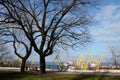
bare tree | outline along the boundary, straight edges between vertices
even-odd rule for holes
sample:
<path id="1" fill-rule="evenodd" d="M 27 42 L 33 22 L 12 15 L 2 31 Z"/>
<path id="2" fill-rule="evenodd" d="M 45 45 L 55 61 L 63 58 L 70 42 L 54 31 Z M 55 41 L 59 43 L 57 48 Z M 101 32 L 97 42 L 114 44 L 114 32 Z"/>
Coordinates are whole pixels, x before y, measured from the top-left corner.
<path id="1" fill-rule="evenodd" d="M 35 51 L 39 54 L 40 58 L 40 67 L 41 73 L 45 73 L 45 57 L 51 55 L 56 47 L 70 47 L 75 48 L 73 47 L 84 45 L 90 42 L 89 27 L 89 23 L 91 22 L 91 18 L 88 14 L 88 9 L 89 11 L 90 7 L 94 7 L 99 4 L 97 3 L 100 1 L 94 0 L 1 0 L 0 3 L 1 10 L 0 11 L 1 20 L 0 23 L 2 25 L 4 24 L 18 25 L 23 32 L 34 48 Z M 9 27 L 10 25 L 7 28 Z"/>
<path id="2" fill-rule="evenodd" d="M 1 25 L 1 30 L 0 31 L 1 35 L 0 33 L 1 38 L 0 38 L 2 43 L 5 44 L 10 43 L 8 44 L 12 43 L 14 51 L 15 54 L 20 58 L 22 63 L 21 64 L 21 72 L 24 72 L 25 70 L 25 64 L 27 60 L 31 53 L 32 49 L 32 45 L 26 38 L 24 34 L 20 29 L 21 28 L 17 27 L 14 26 L 16 25 L 10 25 L 12 26 L 10 27 L 9 28 L 5 28 L 9 25 L 7 24 L 5 24 L 3 28 Z M 14 27 L 15 27 L 15 28 L 16 29 L 12 28 L 11 29 L 11 27 Z M 16 61 L 18 60 L 13 60 Z"/>
<path id="3" fill-rule="evenodd" d="M 109 48 L 111 56 L 110 59 L 111 62 L 112 60 L 112 64 L 115 65 L 116 68 L 120 68 L 117 66 L 120 66 L 120 50 L 119 46 L 110 46 Z"/>
<path id="4" fill-rule="evenodd" d="M 12 65 L 12 61 L 9 60 L 12 58 L 13 58 L 13 55 L 11 54 L 6 46 L 0 43 L 0 66 L 5 66 Z M 9 64 L 8 62 L 9 61 Z"/>
<path id="5" fill-rule="evenodd" d="M 8 52 L 6 52 L 5 47 L 4 48 L 2 44 L 0 44 L 0 66 L 3 66 L 4 64 L 5 59 L 7 56 Z"/>
<path id="6" fill-rule="evenodd" d="M 25 68 L 26 62 L 30 55 L 32 51 L 32 44 L 31 43 L 27 44 L 26 45 L 27 41 L 23 40 L 24 41 L 20 41 L 20 39 L 18 39 L 14 36 L 13 46 L 14 48 L 14 53 L 22 60 L 21 67 L 21 72 L 24 72 L 25 70 Z M 21 54 L 21 51 L 23 51 L 23 54 Z M 17 46 L 20 45 L 20 47 Z M 18 49 L 21 48 L 21 50 Z"/>

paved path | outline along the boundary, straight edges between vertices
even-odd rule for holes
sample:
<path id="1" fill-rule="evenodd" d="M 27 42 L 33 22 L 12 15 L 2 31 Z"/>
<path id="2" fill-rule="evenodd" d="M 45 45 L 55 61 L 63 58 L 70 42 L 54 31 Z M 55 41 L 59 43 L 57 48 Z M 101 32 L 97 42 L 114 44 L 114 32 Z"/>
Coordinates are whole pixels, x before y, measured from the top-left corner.
<path id="1" fill-rule="evenodd" d="M 102 70 L 98 71 L 90 70 L 78 70 L 74 71 L 76 70 L 73 70 L 64 72 L 54 71 L 48 71 L 48 73 L 62 74 L 75 74 L 88 75 L 105 75 L 108 76 L 106 75 L 111 76 L 120 76 L 120 70 Z"/>
<path id="2" fill-rule="evenodd" d="M 15 71 L 20 71 L 20 68 L 12 67 L 0 67 L 0 70 L 4 70 Z"/>
<path id="3" fill-rule="evenodd" d="M 102 75 L 115 76 L 120 76 L 120 72 L 54 72 L 57 74 L 75 74 L 88 75 Z"/>

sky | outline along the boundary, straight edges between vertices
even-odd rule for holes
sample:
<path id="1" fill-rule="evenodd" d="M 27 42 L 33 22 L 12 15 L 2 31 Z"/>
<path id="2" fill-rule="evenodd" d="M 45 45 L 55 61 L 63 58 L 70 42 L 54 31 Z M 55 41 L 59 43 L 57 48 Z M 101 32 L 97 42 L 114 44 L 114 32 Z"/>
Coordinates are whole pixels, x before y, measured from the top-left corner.
<path id="1" fill-rule="evenodd" d="M 109 56 L 108 49 L 109 46 L 119 46 L 120 44 L 120 34 L 119 36 L 120 32 L 120 7 L 119 3 L 120 5 L 120 0 L 104 0 L 104 1 L 104 2 L 103 6 L 101 7 L 100 11 L 99 11 L 94 15 L 96 15 L 95 17 L 95 21 L 96 19 L 97 23 L 91 30 L 91 34 L 94 40 L 93 44 L 89 47 L 92 47 L 88 49 L 90 51 L 94 53 L 92 54 L 96 54 L 101 53 L 106 57 Z M 105 2 L 106 1 L 107 1 L 109 2 Z"/>
<path id="2" fill-rule="evenodd" d="M 94 11 L 92 14 L 94 15 L 95 24 L 90 28 L 90 33 L 92 36 L 93 41 L 85 48 L 84 48 L 77 50 L 71 50 L 67 52 L 65 51 L 60 51 L 63 53 L 59 54 L 59 55 L 62 61 L 73 60 L 77 60 L 80 54 L 83 54 L 85 56 L 89 53 L 91 53 L 93 56 L 94 57 L 98 58 L 101 53 L 105 61 L 105 58 L 109 58 L 110 55 L 108 47 L 111 46 L 119 46 L 120 44 L 120 34 L 119 36 L 120 32 L 120 0 L 102 0 L 102 4 L 101 4 L 99 9 Z M 54 57 L 58 54 L 54 54 L 46 58 L 46 61 L 53 61 Z M 39 60 L 39 56 L 38 58 L 37 54 L 35 54 L 32 56 L 31 57 L 36 60 L 35 61 Z"/>

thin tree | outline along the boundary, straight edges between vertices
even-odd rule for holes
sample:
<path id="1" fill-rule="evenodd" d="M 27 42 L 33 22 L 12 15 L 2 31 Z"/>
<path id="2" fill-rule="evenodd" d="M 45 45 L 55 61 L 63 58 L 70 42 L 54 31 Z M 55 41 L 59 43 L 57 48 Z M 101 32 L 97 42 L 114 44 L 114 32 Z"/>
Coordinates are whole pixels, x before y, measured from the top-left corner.
<path id="1" fill-rule="evenodd" d="M 11 58 L 13 61 L 13 56 L 10 52 L 7 46 L 1 43 L 0 44 L 0 66 L 2 66 L 2 67 L 11 65 L 12 67 L 12 63 Z M 8 62 L 9 60 L 9 64 Z"/>
<path id="2" fill-rule="evenodd" d="M 119 68 L 120 64 L 120 50 L 119 46 L 110 46 L 109 49 L 110 55 L 111 53 L 110 61 L 112 61 L 112 64 L 117 68 Z"/>
<path id="3" fill-rule="evenodd" d="M 12 25 L 19 25 L 21 29 L 24 33 L 28 39 L 31 43 L 34 48 L 34 49 L 38 54 L 40 58 L 40 67 L 41 73 L 45 73 L 46 72 L 45 67 L 45 57 L 51 55 L 54 51 L 55 48 L 62 47 L 70 47 L 75 48 L 73 47 L 84 45 L 90 42 L 89 27 L 89 23 L 91 23 L 91 18 L 88 14 L 88 11 L 86 10 L 90 10 L 90 7 L 94 7 L 98 5 L 98 1 L 96 0 L 1 0 L 0 3 L 1 9 L 0 13 L 1 17 L 1 24 L 6 24 L 8 23 Z"/>
<path id="4" fill-rule="evenodd" d="M 4 45 L 0 43 L 0 66 L 4 66 L 4 62 L 6 58 L 9 58 L 7 57 L 8 53 L 6 50 L 6 47 L 2 46 Z"/>

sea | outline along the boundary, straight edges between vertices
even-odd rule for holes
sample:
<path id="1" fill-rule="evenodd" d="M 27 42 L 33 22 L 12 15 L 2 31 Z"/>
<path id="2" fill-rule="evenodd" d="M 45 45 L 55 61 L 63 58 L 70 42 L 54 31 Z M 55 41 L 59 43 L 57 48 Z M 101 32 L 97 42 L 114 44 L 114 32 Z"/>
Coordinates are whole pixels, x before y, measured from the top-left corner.
<path id="1" fill-rule="evenodd" d="M 46 69 L 58 69 L 58 63 L 56 62 L 46 62 Z M 35 62 L 34 66 L 37 67 L 39 67 L 39 65 L 40 67 L 39 62 Z"/>

